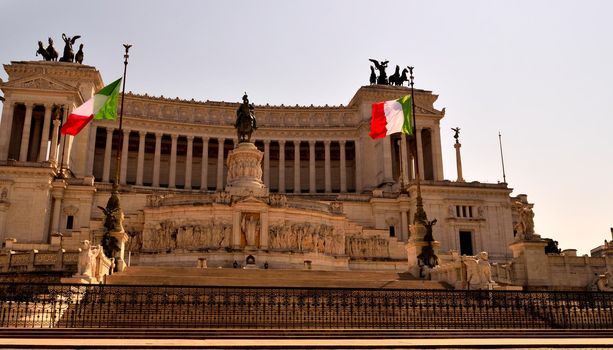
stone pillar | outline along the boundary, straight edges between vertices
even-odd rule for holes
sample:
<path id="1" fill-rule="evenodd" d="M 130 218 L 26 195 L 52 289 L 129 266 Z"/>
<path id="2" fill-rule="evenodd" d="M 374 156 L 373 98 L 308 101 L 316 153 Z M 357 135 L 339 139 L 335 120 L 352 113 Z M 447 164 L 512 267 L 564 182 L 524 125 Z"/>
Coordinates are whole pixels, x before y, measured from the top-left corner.
<path id="1" fill-rule="evenodd" d="M 344 193 L 347 192 L 346 171 L 346 150 L 345 148 L 346 142 L 345 140 L 341 140 L 339 141 L 340 149 L 340 192 Z"/>
<path id="2" fill-rule="evenodd" d="M 509 245 L 513 255 L 513 265 L 515 281 L 524 286 L 546 286 L 551 284 L 551 275 L 548 255 L 543 251 L 547 243 L 543 240 L 539 240 L 527 241 L 526 240 L 516 241 Z"/>
<path id="3" fill-rule="evenodd" d="M 264 180 L 263 178 L 264 184 L 268 187 L 270 187 L 270 140 L 263 140 L 264 144 Z"/>
<path id="4" fill-rule="evenodd" d="M 45 104 L 45 110 L 41 140 L 38 157 L 38 161 L 41 162 L 45 161 L 47 156 L 49 136 L 49 129 L 51 125 L 51 114 L 53 106 L 52 104 Z"/>
<path id="5" fill-rule="evenodd" d="M 418 165 L 420 180 L 424 180 L 424 173 L 425 173 L 424 169 L 423 148 L 421 134 L 422 129 L 418 128 L 415 133 L 416 137 L 417 151 L 417 157 Z"/>
<path id="6" fill-rule="evenodd" d="M 103 173 L 102 182 L 109 182 L 110 176 L 110 172 L 112 157 L 112 146 L 113 134 L 114 128 L 110 127 L 107 127 L 106 130 L 107 133 L 106 138 L 104 158 L 103 169 Z"/>
<path id="7" fill-rule="evenodd" d="M 168 187 L 171 188 L 175 188 L 176 186 L 176 173 L 177 151 L 177 145 L 178 135 L 176 134 L 171 134 L 171 147 L 170 160 L 169 179 L 169 183 Z"/>
<path id="8" fill-rule="evenodd" d="M 300 193 L 301 191 L 300 166 L 300 141 L 296 140 L 294 142 L 293 140 L 294 146 L 294 188 L 293 192 L 296 193 Z"/>
<path id="9" fill-rule="evenodd" d="M 87 163 L 86 174 L 89 176 L 93 176 L 93 173 L 96 143 L 97 126 L 92 123 L 91 122 L 89 139 L 88 146 L 88 150 Z"/>
<path id="10" fill-rule="evenodd" d="M 154 163 L 153 172 L 152 187 L 160 187 L 160 171 L 161 149 L 161 142 L 163 134 L 164 133 L 158 132 L 155 135 L 155 144 Z"/>
<path id="11" fill-rule="evenodd" d="M 73 135 L 64 135 L 64 140 L 61 144 L 62 163 L 61 166 L 62 169 L 70 169 L 71 153 L 74 137 Z M 65 124 L 67 120 L 68 115 L 70 115 L 73 109 L 73 106 L 70 105 L 66 106 L 63 118 Z"/>
<path id="12" fill-rule="evenodd" d="M 144 170 L 145 146 L 146 136 L 147 132 L 145 131 L 139 131 L 139 144 L 137 160 L 137 164 L 136 185 L 141 187 L 143 184 Z"/>
<path id="13" fill-rule="evenodd" d="M 362 152 L 360 151 L 361 145 L 359 139 L 354 141 L 355 143 L 355 175 L 356 193 L 361 193 L 362 191 L 362 156 Z"/>
<path id="14" fill-rule="evenodd" d="M 120 180 L 120 184 L 125 185 L 127 177 L 127 173 L 129 145 L 129 139 L 131 130 L 127 129 L 122 129 L 123 133 L 121 159 Z"/>
<path id="15" fill-rule="evenodd" d="M 240 230 L 241 230 L 240 226 L 241 212 L 237 210 L 236 209 L 233 213 L 232 220 L 233 223 L 232 228 L 232 238 L 230 241 L 230 246 L 235 249 L 239 249 L 240 247 Z"/>
<path id="16" fill-rule="evenodd" d="M 402 183 L 404 183 L 404 186 L 408 186 L 409 180 L 409 173 L 408 164 L 409 162 L 408 157 L 408 153 L 406 135 L 405 135 L 401 133 L 400 135 L 401 139 L 401 155 L 402 177 Z"/>
<path id="17" fill-rule="evenodd" d="M 14 110 L 15 103 L 4 101 L 3 106 L 0 133 L 0 160 L 7 160 L 8 158 L 9 146 L 10 148 L 11 135 Z"/>
<path id="18" fill-rule="evenodd" d="M 54 119 L 53 122 L 53 130 L 52 134 L 51 147 L 49 160 L 55 165 L 57 165 L 58 161 L 57 156 L 57 150 L 58 150 L 57 146 L 59 134 L 59 130 L 61 122 L 59 119 Z"/>
<path id="19" fill-rule="evenodd" d="M 461 155 L 460 151 L 461 145 L 460 143 L 456 141 L 457 142 L 453 145 L 456 151 L 456 157 L 457 177 L 457 182 L 464 182 L 464 180 L 462 174 L 462 170 Z"/>
<path id="20" fill-rule="evenodd" d="M 324 166 L 325 178 L 325 192 L 329 194 L 332 190 L 331 189 L 331 168 L 330 147 L 331 141 L 329 140 L 324 140 L 325 158 Z"/>
<path id="21" fill-rule="evenodd" d="M 433 146 L 433 163 L 435 167 L 435 179 L 440 181 L 444 180 L 442 155 L 440 133 L 440 128 L 438 122 L 433 129 L 433 138 L 432 142 Z"/>
<path id="22" fill-rule="evenodd" d="M 316 166 L 315 168 L 316 162 L 315 151 L 316 141 L 312 140 L 310 141 L 309 142 L 309 192 L 312 193 L 316 193 Z"/>
<path id="23" fill-rule="evenodd" d="M 192 189 L 192 173 L 193 151 L 193 144 L 194 136 L 187 136 L 187 149 L 185 169 L 185 175 L 184 188 L 187 189 Z"/>
<path id="24" fill-rule="evenodd" d="M 208 137 L 204 137 L 202 138 L 203 142 L 203 147 L 201 165 L 201 176 L 200 189 L 205 191 L 208 190 L 208 153 L 209 139 Z"/>
<path id="25" fill-rule="evenodd" d="M 52 217 L 51 232 L 52 234 L 60 232 L 60 217 L 62 205 L 63 196 L 66 186 L 65 181 L 61 180 L 59 181 L 54 181 L 52 184 L 52 196 L 54 200 L 53 213 Z"/>
<path id="26" fill-rule="evenodd" d="M 3 242 L 7 237 L 6 236 L 6 231 L 7 213 L 10 206 L 9 202 L 4 201 L 0 201 L 0 238 Z"/>
<path id="27" fill-rule="evenodd" d="M 33 107 L 34 107 L 32 103 L 26 103 L 26 110 L 24 123 L 22 131 L 22 135 L 20 149 L 19 161 L 23 162 L 27 161 L 30 131 L 32 118 Z"/>
<path id="28" fill-rule="evenodd" d="M 217 191 L 222 191 L 223 189 L 223 177 L 224 155 L 224 148 L 225 138 L 219 138 L 218 141 L 218 151 L 217 168 L 217 172 L 216 187 Z"/>
<path id="29" fill-rule="evenodd" d="M 268 240 L 269 227 L 269 223 L 268 212 L 262 212 L 260 215 L 260 221 L 261 219 L 260 226 L 260 248 L 265 250 L 268 249 L 268 245 L 269 239 Z"/>
<path id="30" fill-rule="evenodd" d="M 279 144 L 279 187 L 278 192 L 281 193 L 285 193 L 285 141 L 280 139 Z"/>
<path id="31" fill-rule="evenodd" d="M 401 219 L 401 231 L 398 236 L 399 236 L 399 240 L 403 241 L 407 241 L 408 239 L 408 212 L 409 211 L 404 208 L 400 211 Z"/>

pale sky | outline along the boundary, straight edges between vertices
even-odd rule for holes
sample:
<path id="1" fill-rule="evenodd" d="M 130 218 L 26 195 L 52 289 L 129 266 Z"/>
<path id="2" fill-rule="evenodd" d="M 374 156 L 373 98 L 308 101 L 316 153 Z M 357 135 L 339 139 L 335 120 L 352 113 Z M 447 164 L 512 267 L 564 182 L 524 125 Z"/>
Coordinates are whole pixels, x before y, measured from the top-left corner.
<path id="1" fill-rule="evenodd" d="M 255 104 L 346 105 L 360 86 L 369 83 L 369 58 L 390 60 L 390 67 L 415 65 L 416 87 L 433 91 L 440 96 L 435 106 L 448 111 L 441 124 L 445 179 L 456 179 L 452 127 L 460 126 L 464 177 L 467 181 L 496 182 L 502 180 L 497 131 L 503 134 L 507 179 L 515 194 L 525 193 L 534 204 L 536 233 L 559 240 L 561 249 L 576 248 L 582 255 L 611 237 L 609 227 L 613 227 L 613 67 L 613 1 L 298 1 L 42 1 L 0 0 L 0 62 L 5 64 L 13 60 L 36 60 L 37 41 L 53 37 L 59 52 L 63 47 L 61 34 L 83 36 L 76 42 L 85 44 L 85 63 L 97 67 L 107 83 L 122 75 L 123 43 L 132 44 L 126 89 L 136 92 L 198 100 L 239 101 L 245 90 Z M 2 70 L 0 77 L 6 81 L 6 73 Z"/>

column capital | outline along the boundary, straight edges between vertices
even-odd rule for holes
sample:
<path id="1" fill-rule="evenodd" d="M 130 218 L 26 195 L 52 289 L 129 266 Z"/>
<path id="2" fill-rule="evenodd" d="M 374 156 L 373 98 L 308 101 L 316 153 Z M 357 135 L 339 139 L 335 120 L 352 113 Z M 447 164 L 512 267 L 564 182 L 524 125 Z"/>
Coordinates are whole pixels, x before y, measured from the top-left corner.
<path id="1" fill-rule="evenodd" d="M 323 143 L 324 141 L 324 145 L 329 146 L 330 145 L 332 141 L 330 140 L 324 140 Z"/>
<path id="2" fill-rule="evenodd" d="M 131 131 L 130 129 L 124 129 L 122 130 L 124 135 L 129 135 Z"/>
<path id="3" fill-rule="evenodd" d="M 338 141 L 340 145 L 344 146 L 346 144 L 346 140 L 340 140 Z"/>
<path id="4" fill-rule="evenodd" d="M 177 134 L 170 134 L 171 138 L 173 141 L 178 139 L 179 135 Z"/>
<path id="5" fill-rule="evenodd" d="M 219 137 L 217 138 L 219 143 L 225 142 L 226 138 L 224 137 Z"/>
<path id="6" fill-rule="evenodd" d="M 44 106 L 46 110 L 49 109 L 51 109 L 54 105 L 54 103 L 47 102 L 42 105 Z"/>
<path id="7" fill-rule="evenodd" d="M 263 140 L 262 141 L 265 145 L 269 145 L 271 142 L 271 140 L 267 139 Z"/>
<path id="8" fill-rule="evenodd" d="M 208 136 L 202 136 L 202 139 L 203 143 L 208 143 L 210 139 L 210 137 Z"/>
<path id="9" fill-rule="evenodd" d="M 141 130 L 138 131 L 139 135 L 139 136 L 144 137 L 147 135 L 147 131 Z"/>
<path id="10" fill-rule="evenodd" d="M 59 126 L 61 123 L 62 122 L 58 119 L 53 119 L 52 124 L 53 122 L 54 127 L 59 127 Z"/>
<path id="11" fill-rule="evenodd" d="M 315 140 L 309 140 L 308 142 L 311 147 L 314 147 L 317 141 Z"/>
<path id="12" fill-rule="evenodd" d="M 278 142 L 280 146 L 284 146 L 286 142 L 286 140 L 278 140 Z"/>
<path id="13" fill-rule="evenodd" d="M 110 133 L 111 133 L 116 129 L 113 127 L 106 127 L 107 134 Z"/>
<path id="14" fill-rule="evenodd" d="M 194 138 L 194 137 L 193 135 L 189 135 L 187 136 L 186 137 L 188 142 L 193 142 Z"/>
<path id="15" fill-rule="evenodd" d="M 164 133 L 162 132 L 155 132 L 156 139 L 159 138 L 161 139 L 163 137 Z"/>

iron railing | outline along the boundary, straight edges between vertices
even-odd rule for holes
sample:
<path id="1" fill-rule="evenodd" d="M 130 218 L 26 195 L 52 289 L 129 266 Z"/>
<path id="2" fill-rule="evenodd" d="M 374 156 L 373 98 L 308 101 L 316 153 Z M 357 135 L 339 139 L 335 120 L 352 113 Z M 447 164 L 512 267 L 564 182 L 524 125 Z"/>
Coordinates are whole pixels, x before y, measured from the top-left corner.
<path id="1" fill-rule="evenodd" d="M 453 291 L 445 290 L 335 289 L 296 288 L 153 286 L 42 284 L 18 284 L 0 283 L 0 327 L 37 328 L 168 328 L 311 329 L 613 329 L 613 293 L 588 292 Z"/>

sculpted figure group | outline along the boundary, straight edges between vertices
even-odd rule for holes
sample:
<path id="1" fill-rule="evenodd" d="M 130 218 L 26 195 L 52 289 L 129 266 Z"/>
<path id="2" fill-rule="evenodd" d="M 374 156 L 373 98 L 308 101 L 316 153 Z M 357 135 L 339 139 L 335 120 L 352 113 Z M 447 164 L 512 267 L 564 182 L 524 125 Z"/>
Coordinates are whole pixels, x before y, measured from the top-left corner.
<path id="1" fill-rule="evenodd" d="M 269 227 L 269 237 L 270 247 L 275 250 L 305 252 L 316 252 L 321 254 L 336 255 L 340 255 L 344 254 L 344 236 L 335 232 L 334 227 L 324 224 L 298 223 L 286 222 L 282 224 L 274 224 Z"/>
<path id="2" fill-rule="evenodd" d="M 347 237 L 347 254 L 354 257 L 380 257 L 382 258 L 389 257 L 389 240 L 379 237 L 371 237 L 355 235 Z"/>
<path id="3" fill-rule="evenodd" d="M 409 79 L 407 75 L 410 71 L 409 67 L 405 68 L 400 73 L 400 67 L 396 65 L 394 74 L 388 77 L 387 76 L 386 69 L 389 62 L 388 60 L 380 62 L 373 59 L 368 59 L 375 65 L 370 67 L 370 77 L 369 81 L 371 85 L 377 84 L 378 85 L 387 85 L 402 86 L 405 82 L 409 82 Z M 378 77 L 375 72 L 375 68 L 379 73 Z"/>
<path id="4" fill-rule="evenodd" d="M 83 49 L 84 44 L 80 44 L 79 49 L 75 55 L 73 48 L 74 43 L 82 36 L 78 35 L 72 37 L 68 37 L 63 32 L 62 37 L 65 43 L 62 57 L 59 58 L 59 62 L 74 62 L 82 64 L 84 56 Z M 45 61 L 57 61 L 59 57 L 57 50 L 53 46 L 54 44 L 53 39 L 49 37 L 48 40 L 48 47 L 44 49 L 42 41 L 38 41 L 38 48 L 36 52 L 36 56 L 41 55 Z"/>
<path id="5" fill-rule="evenodd" d="M 189 224 L 183 225 L 179 224 L 169 220 L 158 223 L 154 226 L 146 228 L 143 233 L 142 244 L 143 250 L 149 251 L 168 252 L 177 249 L 193 250 L 206 249 L 216 249 L 227 246 L 227 241 L 231 234 L 231 225 L 221 222 L 213 222 L 205 224 Z"/>

